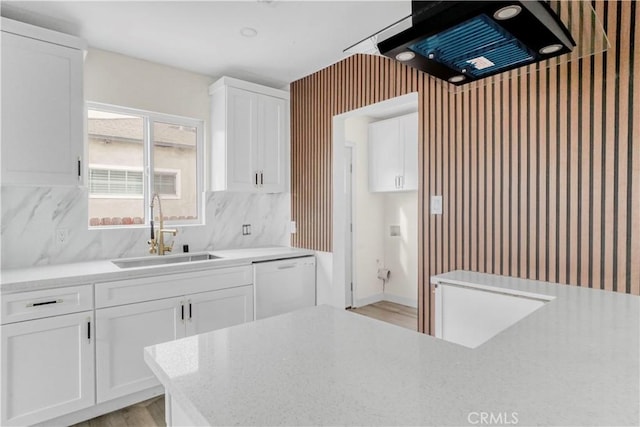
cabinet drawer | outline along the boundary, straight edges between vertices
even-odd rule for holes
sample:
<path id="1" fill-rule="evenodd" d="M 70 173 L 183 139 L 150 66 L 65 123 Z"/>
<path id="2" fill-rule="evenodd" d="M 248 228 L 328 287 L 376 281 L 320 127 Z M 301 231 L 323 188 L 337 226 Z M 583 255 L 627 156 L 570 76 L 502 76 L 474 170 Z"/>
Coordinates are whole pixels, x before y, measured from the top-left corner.
<path id="1" fill-rule="evenodd" d="M 2 324 L 12 323 L 16 322 L 84 311 L 93 309 L 93 298 L 92 285 L 81 285 L 83 286 L 67 287 L 4 295 L 2 298 L 2 311 L 1 320 Z"/>
<path id="2" fill-rule="evenodd" d="M 100 308 L 132 303 L 172 297 L 193 293 L 204 292 L 252 284 L 252 266 L 242 266 L 186 273 L 165 275 L 101 283 L 96 283 L 96 307 Z"/>

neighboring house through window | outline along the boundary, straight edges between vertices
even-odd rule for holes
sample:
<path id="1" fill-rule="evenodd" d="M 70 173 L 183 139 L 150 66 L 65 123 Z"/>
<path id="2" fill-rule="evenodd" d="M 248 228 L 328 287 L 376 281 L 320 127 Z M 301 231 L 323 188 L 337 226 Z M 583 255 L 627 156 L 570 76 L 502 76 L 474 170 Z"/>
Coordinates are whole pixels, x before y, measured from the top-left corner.
<path id="1" fill-rule="evenodd" d="M 141 224 L 149 224 L 149 202 L 154 191 L 161 196 L 164 219 L 175 224 L 202 223 L 202 158 L 203 121 L 114 106 L 90 103 L 88 107 L 88 149 L 89 165 L 88 174 L 90 226 L 96 227 Z M 156 208 L 154 214 L 157 220 L 160 211 Z"/>

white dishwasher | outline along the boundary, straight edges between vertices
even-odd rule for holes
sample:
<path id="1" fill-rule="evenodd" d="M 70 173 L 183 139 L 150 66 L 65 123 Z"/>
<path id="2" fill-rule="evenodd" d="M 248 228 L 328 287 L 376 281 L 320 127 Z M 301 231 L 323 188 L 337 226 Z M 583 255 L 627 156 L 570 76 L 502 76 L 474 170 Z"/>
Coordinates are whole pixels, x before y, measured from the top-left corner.
<path id="1" fill-rule="evenodd" d="M 316 305 L 316 264 L 314 255 L 297 258 L 291 258 L 282 260 L 254 263 L 254 303 L 256 320 L 289 312 L 299 309 Z"/>

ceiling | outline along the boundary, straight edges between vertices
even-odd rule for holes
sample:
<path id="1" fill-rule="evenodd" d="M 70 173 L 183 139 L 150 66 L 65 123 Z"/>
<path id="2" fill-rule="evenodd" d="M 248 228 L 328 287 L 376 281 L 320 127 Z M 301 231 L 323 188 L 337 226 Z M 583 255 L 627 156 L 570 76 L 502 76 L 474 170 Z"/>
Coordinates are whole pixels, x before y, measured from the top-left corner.
<path id="1" fill-rule="evenodd" d="M 345 58 L 344 49 L 410 14 L 410 1 L 299 1 L 260 0 L 252 1 L 1 1 L 2 16 L 82 37 L 88 42 L 89 46 L 188 70 L 216 78 L 226 75 L 275 87 L 281 87 Z M 247 27 L 256 29 L 256 37 L 243 37 L 240 30 Z"/>

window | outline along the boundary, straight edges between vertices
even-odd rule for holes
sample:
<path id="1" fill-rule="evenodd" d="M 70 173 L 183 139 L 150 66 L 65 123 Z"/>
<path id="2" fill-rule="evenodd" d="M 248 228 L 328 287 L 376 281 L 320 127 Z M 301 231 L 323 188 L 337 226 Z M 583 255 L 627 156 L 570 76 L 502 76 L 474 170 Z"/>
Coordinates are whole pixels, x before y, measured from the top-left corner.
<path id="1" fill-rule="evenodd" d="M 161 199 L 164 219 L 175 224 L 201 223 L 202 189 L 202 143 L 203 121 L 113 106 L 90 103 L 88 109 L 88 153 L 89 225 L 93 227 L 149 224 L 149 202 L 153 193 L 158 193 Z M 154 213 L 156 221 L 160 212 L 156 208 Z"/>
<path id="2" fill-rule="evenodd" d="M 99 198 L 99 197 L 114 198 L 143 198 L 144 195 L 143 174 L 142 170 L 127 169 L 98 165 L 90 165 L 89 170 L 89 191 L 90 197 Z M 179 196 L 178 190 L 179 182 L 179 175 L 180 171 L 164 171 L 160 172 L 156 171 L 154 174 L 154 192 L 158 193 L 162 198 L 170 198 L 174 199 Z"/>

